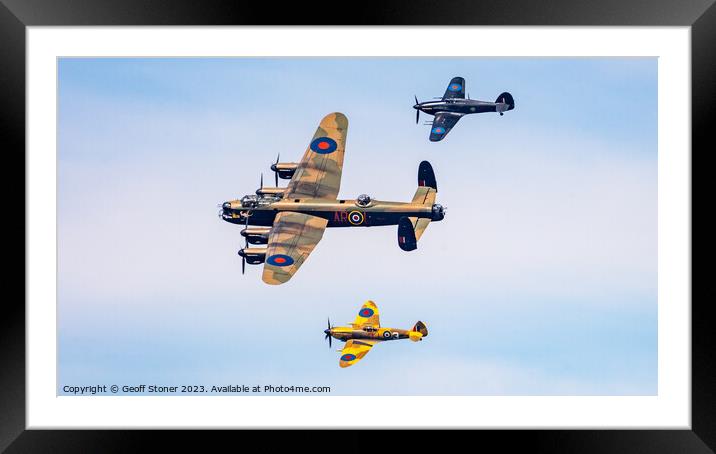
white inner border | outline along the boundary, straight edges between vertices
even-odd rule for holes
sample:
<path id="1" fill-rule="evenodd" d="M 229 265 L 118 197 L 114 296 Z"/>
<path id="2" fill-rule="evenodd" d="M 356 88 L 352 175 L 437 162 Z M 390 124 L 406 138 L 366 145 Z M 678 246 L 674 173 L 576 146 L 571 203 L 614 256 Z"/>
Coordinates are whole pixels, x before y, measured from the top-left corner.
<path id="1" fill-rule="evenodd" d="M 690 301 L 690 176 L 691 142 L 690 27 L 328 27 L 27 27 L 27 207 L 43 207 L 27 210 L 27 428 L 46 428 L 285 427 L 435 427 L 534 428 L 690 428 Z M 159 397 L 145 396 L 106 396 L 84 397 L 56 396 L 56 227 L 56 114 L 57 58 L 61 56 L 542 56 L 658 56 L 658 395 L 645 397 L 465 397 L 245 396 Z M 422 411 L 372 412 L 369 419 L 333 415 L 327 408 L 413 408 L 418 404 Z M 440 40 L 425 39 L 438 33 Z"/>

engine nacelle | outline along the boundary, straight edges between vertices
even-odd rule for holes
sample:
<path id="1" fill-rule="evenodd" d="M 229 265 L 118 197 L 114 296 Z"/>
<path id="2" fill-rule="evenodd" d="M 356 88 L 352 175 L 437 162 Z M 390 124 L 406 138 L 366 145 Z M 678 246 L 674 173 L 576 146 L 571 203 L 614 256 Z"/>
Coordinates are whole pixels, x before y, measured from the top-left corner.
<path id="1" fill-rule="evenodd" d="M 407 334 L 409 335 L 409 339 L 414 342 L 422 341 L 423 335 L 422 333 L 415 331 L 411 331 Z"/>
<path id="2" fill-rule="evenodd" d="M 239 233 L 246 238 L 248 243 L 256 245 L 257 244 L 267 244 L 271 229 L 270 227 L 249 227 L 244 229 Z"/>
<path id="3" fill-rule="evenodd" d="M 249 247 L 238 250 L 238 255 L 245 258 L 246 262 L 253 265 L 256 264 L 260 264 L 265 261 L 266 253 L 267 248 L 253 248 Z"/>
<path id="4" fill-rule="evenodd" d="M 284 179 L 291 179 L 293 176 L 298 166 L 298 163 L 276 163 L 271 165 L 271 170 L 277 174 L 279 178 Z"/>

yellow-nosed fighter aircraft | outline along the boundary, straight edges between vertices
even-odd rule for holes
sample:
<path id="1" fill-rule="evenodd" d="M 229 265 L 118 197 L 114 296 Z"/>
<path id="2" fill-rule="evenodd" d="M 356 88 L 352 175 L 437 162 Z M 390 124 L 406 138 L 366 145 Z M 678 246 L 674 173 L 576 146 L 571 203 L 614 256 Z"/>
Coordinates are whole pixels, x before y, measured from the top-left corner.
<path id="1" fill-rule="evenodd" d="M 339 327 L 332 327 L 328 319 L 328 329 L 324 330 L 325 336 L 331 347 L 331 339 L 335 338 L 346 343 L 341 352 L 339 363 L 341 368 L 349 367 L 363 358 L 374 345 L 380 342 L 401 339 L 409 339 L 415 342 L 422 341 L 428 334 L 427 326 L 419 320 L 410 330 L 380 327 L 379 312 L 374 302 L 369 300 L 361 308 L 351 326 Z"/>

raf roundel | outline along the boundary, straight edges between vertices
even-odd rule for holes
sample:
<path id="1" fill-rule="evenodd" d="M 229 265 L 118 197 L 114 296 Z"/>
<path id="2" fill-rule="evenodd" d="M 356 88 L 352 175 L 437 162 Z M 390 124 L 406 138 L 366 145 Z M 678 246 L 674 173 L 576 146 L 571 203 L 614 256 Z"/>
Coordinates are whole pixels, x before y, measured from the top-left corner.
<path id="1" fill-rule="evenodd" d="M 348 362 L 352 361 L 356 359 L 356 356 L 352 354 L 348 353 L 341 356 L 340 358 L 342 361 L 346 361 Z"/>
<path id="2" fill-rule="evenodd" d="M 271 265 L 280 267 L 293 265 L 294 261 L 293 258 L 287 255 L 280 254 L 276 254 L 271 256 L 266 259 L 266 262 Z"/>
<path id="3" fill-rule="evenodd" d="M 434 128 L 433 127 L 432 132 L 435 134 L 441 135 L 445 133 L 445 128 L 439 126 Z"/>
<path id="4" fill-rule="evenodd" d="M 350 211 L 348 218 L 350 223 L 354 225 L 361 225 L 364 221 L 364 214 L 358 211 L 352 211 L 351 213 Z"/>
<path id="5" fill-rule="evenodd" d="M 315 152 L 321 154 L 329 154 L 333 152 L 337 149 L 337 143 L 332 139 L 328 137 L 320 137 L 313 140 L 310 145 L 310 149 Z"/>
<path id="6" fill-rule="evenodd" d="M 360 316 L 366 318 L 371 317 L 373 314 L 374 316 L 374 311 L 370 308 L 367 307 L 360 310 L 359 313 Z"/>
<path id="7" fill-rule="evenodd" d="M 454 92 L 458 92 L 462 90 L 462 86 L 461 84 L 453 83 L 454 84 L 450 84 L 449 89 L 450 91 Z"/>

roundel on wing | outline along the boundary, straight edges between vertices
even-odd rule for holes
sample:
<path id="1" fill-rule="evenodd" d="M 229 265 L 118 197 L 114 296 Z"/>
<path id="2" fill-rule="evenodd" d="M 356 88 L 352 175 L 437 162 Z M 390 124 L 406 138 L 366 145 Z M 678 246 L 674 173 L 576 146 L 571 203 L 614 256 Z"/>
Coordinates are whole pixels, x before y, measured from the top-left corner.
<path id="1" fill-rule="evenodd" d="M 370 317 L 374 315 L 374 311 L 370 308 L 367 307 L 360 309 L 359 314 L 360 316 L 366 318 Z"/>
<path id="2" fill-rule="evenodd" d="M 344 361 L 348 362 L 352 361 L 356 359 L 356 356 L 352 354 L 348 353 L 343 355 L 340 358 L 341 361 Z"/>
<path id="3" fill-rule="evenodd" d="M 281 267 L 286 266 L 291 266 L 294 262 L 293 258 L 287 255 L 281 254 L 276 254 L 267 258 L 266 261 L 268 264 Z"/>
<path id="4" fill-rule="evenodd" d="M 438 134 L 440 135 L 445 133 L 445 128 L 444 128 L 440 126 L 433 128 L 432 131 L 434 134 Z"/>
<path id="5" fill-rule="evenodd" d="M 310 145 L 310 149 L 315 152 L 321 154 L 329 154 L 333 152 L 337 149 L 337 143 L 332 139 L 328 137 L 320 137 L 313 140 Z"/>
<path id="6" fill-rule="evenodd" d="M 364 214 L 358 211 L 352 211 L 351 213 L 350 211 L 348 218 L 350 223 L 354 225 L 361 225 L 364 221 Z"/>
<path id="7" fill-rule="evenodd" d="M 450 91 L 454 92 L 458 92 L 462 90 L 462 85 L 457 83 L 452 83 L 454 84 L 450 84 L 449 89 Z"/>

